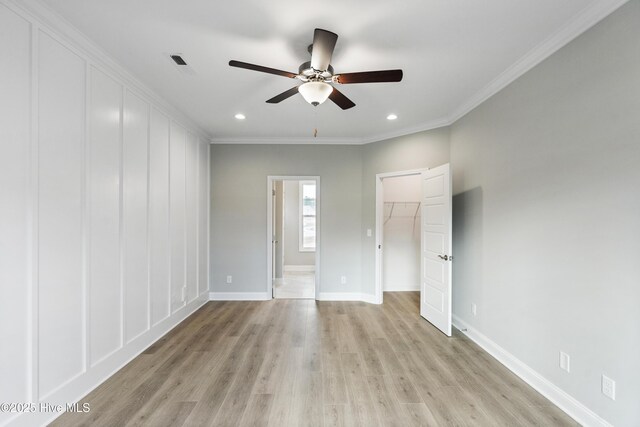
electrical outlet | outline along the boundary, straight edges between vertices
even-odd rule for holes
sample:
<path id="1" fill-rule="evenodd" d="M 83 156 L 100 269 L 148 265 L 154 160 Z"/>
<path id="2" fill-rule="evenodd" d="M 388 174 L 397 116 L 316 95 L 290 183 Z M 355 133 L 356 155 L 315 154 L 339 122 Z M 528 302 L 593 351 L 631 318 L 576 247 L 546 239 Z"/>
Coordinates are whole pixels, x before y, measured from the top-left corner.
<path id="1" fill-rule="evenodd" d="M 603 374 L 602 377 L 602 386 L 601 386 L 603 394 L 613 400 L 615 400 L 615 381 L 612 379 Z"/>
<path id="2" fill-rule="evenodd" d="M 471 310 L 473 315 L 476 316 L 477 314 L 477 307 L 475 303 L 472 303 L 471 306 Z"/>
<path id="3" fill-rule="evenodd" d="M 341 284 L 345 284 L 347 283 L 347 279 L 346 276 L 341 276 Z"/>
<path id="4" fill-rule="evenodd" d="M 367 229 L 367 233 L 366 231 L 367 237 L 372 237 L 372 229 Z"/>
<path id="5" fill-rule="evenodd" d="M 559 364 L 561 369 L 562 369 L 569 373 L 570 371 L 570 356 L 564 352 L 560 351 Z"/>
<path id="6" fill-rule="evenodd" d="M 229 274 L 226 278 L 226 282 L 227 284 L 231 284 L 232 282 L 232 276 L 230 275 Z"/>

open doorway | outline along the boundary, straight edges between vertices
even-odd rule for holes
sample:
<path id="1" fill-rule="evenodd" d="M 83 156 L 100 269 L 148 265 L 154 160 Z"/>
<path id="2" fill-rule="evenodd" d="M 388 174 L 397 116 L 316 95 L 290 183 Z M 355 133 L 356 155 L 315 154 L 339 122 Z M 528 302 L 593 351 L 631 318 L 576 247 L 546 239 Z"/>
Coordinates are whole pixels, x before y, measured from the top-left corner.
<path id="1" fill-rule="evenodd" d="M 319 177 L 279 177 L 269 177 L 270 203 L 268 214 L 270 252 L 268 256 L 270 266 L 269 285 L 273 298 L 284 299 L 316 299 L 318 278 L 319 220 L 318 216 L 319 208 Z"/>
<path id="2" fill-rule="evenodd" d="M 411 170 L 376 175 L 376 239 L 377 243 L 376 264 L 376 298 L 378 303 L 383 303 L 384 292 L 401 292 L 408 291 L 419 292 L 421 283 L 421 253 L 422 173 L 426 170 Z"/>
<path id="3" fill-rule="evenodd" d="M 383 239 L 385 243 L 384 250 L 382 254 L 382 284 L 383 292 L 403 292 L 407 291 L 420 292 L 421 211 L 421 175 L 415 174 L 402 176 L 388 177 L 383 180 Z"/>

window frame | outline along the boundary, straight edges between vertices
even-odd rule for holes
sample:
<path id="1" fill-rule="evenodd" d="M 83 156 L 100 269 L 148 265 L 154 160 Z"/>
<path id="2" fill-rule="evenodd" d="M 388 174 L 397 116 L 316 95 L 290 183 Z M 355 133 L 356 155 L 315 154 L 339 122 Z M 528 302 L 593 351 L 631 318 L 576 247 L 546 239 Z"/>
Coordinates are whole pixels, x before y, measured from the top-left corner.
<path id="1" fill-rule="evenodd" d="M 299 190 L 298 199 L 298 236 L 299 252 L 315 252 L 317 245 L 317 219 L 318 215 L 317 210 L 317 185 L 316 181 L 302 180 L 299 183 L 298 192 Z M 306 185 L 313 185 L 315 188 L 315 210 L 314 215 L 304 215 L 303 202 L 304 197 L 303 188 Z M 313 217 L 315 220 L 315 226 L 314 226 L 316 233 L 314 237 L 314 244 L 313 248 L 307 247 L 304 246 L 304 217 Z"/>

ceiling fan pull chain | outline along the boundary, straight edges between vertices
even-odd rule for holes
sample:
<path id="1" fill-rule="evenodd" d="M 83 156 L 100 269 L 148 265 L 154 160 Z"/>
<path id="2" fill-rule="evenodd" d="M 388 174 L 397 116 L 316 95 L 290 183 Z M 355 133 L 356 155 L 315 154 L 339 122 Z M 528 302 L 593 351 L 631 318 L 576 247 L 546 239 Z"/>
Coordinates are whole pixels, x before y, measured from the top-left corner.
<path id="1" fill-rule="evenodd" d="M 317 138 L 318 131 L 317 110 L 318 109 L 314 109 L 313 115 L 314 129 L 314 138 Z"/>

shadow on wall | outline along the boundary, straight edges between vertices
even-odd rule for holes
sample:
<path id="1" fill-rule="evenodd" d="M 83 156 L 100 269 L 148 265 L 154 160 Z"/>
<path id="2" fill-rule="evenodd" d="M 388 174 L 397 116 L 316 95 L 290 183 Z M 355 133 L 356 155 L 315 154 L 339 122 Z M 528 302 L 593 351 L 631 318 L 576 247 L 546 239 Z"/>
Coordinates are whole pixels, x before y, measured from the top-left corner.
<path id="1" fill-rule="evenodd" d="M 477 315 L 480 316 L 483 305 L 483 193 L 482 187 L 477 187 L 452 197 L 452 243 L 455 260 L 452 265 L 453 314 L 476 327 L 480 326 L 481 322 L 473 321 L 472 304 L 476 304 L 478 311 Z"/>

